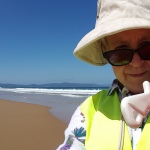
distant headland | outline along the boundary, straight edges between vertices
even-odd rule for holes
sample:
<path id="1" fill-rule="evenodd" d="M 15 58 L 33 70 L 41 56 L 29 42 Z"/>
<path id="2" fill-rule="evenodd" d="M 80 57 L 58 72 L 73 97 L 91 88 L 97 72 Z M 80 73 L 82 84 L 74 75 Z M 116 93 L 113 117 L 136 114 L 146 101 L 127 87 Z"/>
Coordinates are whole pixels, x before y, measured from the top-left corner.
<path id="1" fill-rule="evenodd" d="M 74 88 L 79 87 L 92 87 L 90 88 L 95 87 L 109 87 L 109 86 L 108 84 L 104 84 L 100 85 L 98 84 L 78 83 L 72 83 L 65 82 L 61 83 L 55 83 L 39 84 L 27 84 L 29 85 L 21 84 L 14 84 L 4 83 L 0 83 L 0 87 L 3 88 L 59 88 L 57 87 L 62 88 L 66 88 L 64 87 L 68 88 L 71 88 L 76 87 Z"/>

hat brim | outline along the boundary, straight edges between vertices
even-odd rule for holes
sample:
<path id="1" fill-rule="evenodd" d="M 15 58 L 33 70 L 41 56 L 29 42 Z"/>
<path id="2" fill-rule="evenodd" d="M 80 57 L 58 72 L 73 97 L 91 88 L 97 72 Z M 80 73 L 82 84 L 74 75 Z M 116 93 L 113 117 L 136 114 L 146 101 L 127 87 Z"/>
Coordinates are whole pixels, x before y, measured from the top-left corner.
<path id="1" fill-rule="evenodd" d="M 146 20 L 141 18 L 120 18 L 118 19 L 109 21 L 97 26 L 96 28 L 91 31 L 82 38 L 73 52 L 76 57 L 84 61 L 97 66 L 102 66 L 106 64 L 107 62 L 103 56 L 101 46 L 98 41 L 102 39 L 101 38 L 118 33 L 126 30 L 133 29 L 146 28 L 150 28 L 150 20 Z"/>

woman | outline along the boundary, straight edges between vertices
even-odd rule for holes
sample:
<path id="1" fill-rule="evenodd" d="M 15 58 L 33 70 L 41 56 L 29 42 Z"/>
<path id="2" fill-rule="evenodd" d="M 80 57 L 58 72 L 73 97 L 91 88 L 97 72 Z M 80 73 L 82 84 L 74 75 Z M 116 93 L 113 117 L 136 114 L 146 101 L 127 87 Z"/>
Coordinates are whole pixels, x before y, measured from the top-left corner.
<path id="1" fill-rule="evenodd" d="M 82 60 L 92 64 L 101 66 L 107 63 L 111 65 L 116 77 L 109 90 L 103 90 L 96 94 L 88 98 L 78 107 L 73 116 L 68 127 L 65 132 L 65 142 L 57 149 L 64 150 L 78 150 L 82 149 L 93 150 L 132 150 L 148 150 L 150 146 L 149 137 L 150 139 L 150 119 L 148 114 L 143 120 L 142 126 L 138 127 L 134 129 L 127 124 L 121 113 L 120 105 L 122 97 L 133 96 L 140 93 L 143 93 L 143 87 L 142 85 L 144 81 L 150 81 L 150 2 L 146 0 L 98 0 L 97 16 L 95 28 L 81 39 L 81 40 L 74 51 L 75 56 Z"/>

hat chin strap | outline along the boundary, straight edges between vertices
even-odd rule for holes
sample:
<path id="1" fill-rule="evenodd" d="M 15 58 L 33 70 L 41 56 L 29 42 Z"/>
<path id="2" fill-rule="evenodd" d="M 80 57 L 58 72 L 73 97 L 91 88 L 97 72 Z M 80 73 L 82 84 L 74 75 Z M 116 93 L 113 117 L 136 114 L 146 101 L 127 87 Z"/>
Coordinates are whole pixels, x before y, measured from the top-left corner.
<path id="1" fill-rule="evenodd" d="M 137 128 L 141 126 L 142 124 L 143 118 L 145 118 L 146 117 L 148 112 L 150 109 L 150 82 L 146 81 L 144 81 L 143 84 L 144 93 L 126 97 L 122 99 L 121 104 L 121 111 L 124 118 L 124 119 L 128 125 L 132 128 Z M 126 90 L 126 94 L 128 90 L 126 88 L 124 89 L 123 90 L 123 94 Z"/>

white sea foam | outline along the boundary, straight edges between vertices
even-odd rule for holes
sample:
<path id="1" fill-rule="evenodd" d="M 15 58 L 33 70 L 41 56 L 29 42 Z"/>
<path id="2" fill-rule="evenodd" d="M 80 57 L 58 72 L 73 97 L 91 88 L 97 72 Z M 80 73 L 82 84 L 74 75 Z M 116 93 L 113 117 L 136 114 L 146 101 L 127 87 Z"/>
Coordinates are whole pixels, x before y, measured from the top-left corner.
<path id="1" fill-rule="evenodd" d="M 48 89 L 32 88 L 0 88 L 0 91 L 14 92 L 18 93 L 35 94 L 40 94 L 55 95 L 59 95 L 71 97 L 83 97 L 88 95 L 92 95 L 98 92 L 99 91 L 101 90 L 94 89 L 90 90 L 92 89 L 83 89 L 85 90 L 81 89 Z"/>
<path id="2" fill-rule="evenodd" d="M 49 89 L 29 88 L 0 88 L 0 99 L 2 99 L 20 102 L 36 104 L 40 105 L 47 106 L 51 107 L 50 112 L 57 117 L 63 121 L 69 123 L 71 117 L 73 113 L 76 109 L 87 97 L 96 93 L 101 90 L 91 89 Z"/>

